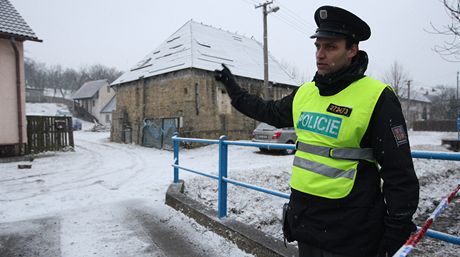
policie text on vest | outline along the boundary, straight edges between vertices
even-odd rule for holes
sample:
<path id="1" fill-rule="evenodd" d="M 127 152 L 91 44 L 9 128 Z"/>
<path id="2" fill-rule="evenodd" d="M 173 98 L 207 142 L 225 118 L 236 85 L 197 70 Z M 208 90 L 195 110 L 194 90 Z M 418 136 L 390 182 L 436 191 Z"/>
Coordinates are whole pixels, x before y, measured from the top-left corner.
<path id="1" fill-rule="evenodd" d="M 300 116 L 298 121 L 297 128 L 328 136 L 328 137 L 337 138 L 339 133 L 342 122 L 341 118 L 319 113 L 307 112 L 302 112 Z"/>

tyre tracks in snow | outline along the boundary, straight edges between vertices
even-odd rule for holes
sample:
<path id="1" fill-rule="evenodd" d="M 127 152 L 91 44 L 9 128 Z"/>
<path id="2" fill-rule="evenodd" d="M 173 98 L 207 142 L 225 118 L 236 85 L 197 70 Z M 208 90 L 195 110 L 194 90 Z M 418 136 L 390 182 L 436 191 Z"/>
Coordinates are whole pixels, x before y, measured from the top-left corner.
<path id="1" fill-rule="evenodd" d="M 224 239 L 215 238 L 214 234 L 183 215 L 162 204 L 153 204 L 140 200 L 131 200 L 93 207 L 69 210 L 56 216 L 44 217 L 37 219 L 18 221 L 7 223 L 0 223 L 0 256 L 19 257 L 51 256 L 62 257 L 122 256 L 127 257 L 169 257 L 184 256 L 195 257 L 252 256 L 242 252 Z"/>
<path id="2" fill-rule="evenodd" d="M 1 195 L 0 201 L 11 201 L 22 200 L 46 194 L 82 189 L 88 187 L 95 186 L 101 186 L 109 190 L 117 190 L 121 187 L 135 178 L 146 168 L 146 164 L 144 160 L 133 151 L 123 146 L 115 146 L 79 139 L 75 150 L 79 152 L 78 161 L 73 161 L 71 166 L 65 166 L 61 169 L 59 165 L 52 169 L 60 171 L 52 172 L 45 172 L 40 169 L 36 171 L 33 169 L 27 172 L 34 173 L 26 176 L 12 177 L 6 179 L 0 180 L 0 187 L 5 191 Z M 121 152 L 123 153 L 122 165 L 116 165 L 120 160 L 116 158 Z M 118 153 L 112 159 L 110 153 Z M 107 165 L 111 165 L 115 168 L 107 168 Z M 16 197 L 6 197 L 9 195 L 16 195 Z M 107 153 L 109 154 L 101 154 L 101 152 Z M 112 175 L 117 173 L 117 177 Z M 104 148 L 102 152 L 100 148 Z M 33 166 L 41 166 L 38 164 Z M 112 180 L 117 179 L 114 181 L 107 181 Z"/>

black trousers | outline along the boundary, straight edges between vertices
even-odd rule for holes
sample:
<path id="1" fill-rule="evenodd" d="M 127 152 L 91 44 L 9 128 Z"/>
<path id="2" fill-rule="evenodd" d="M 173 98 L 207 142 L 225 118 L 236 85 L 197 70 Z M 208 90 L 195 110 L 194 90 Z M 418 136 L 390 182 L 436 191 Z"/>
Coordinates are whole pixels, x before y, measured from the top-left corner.
<path id="1" fill-rule="evenodd" d="M 298 242 L 299 253 L 299 257 L 349 257 L 351 256 L 346 256 L 333 253 L 327 251 L 301 242 Z"/>

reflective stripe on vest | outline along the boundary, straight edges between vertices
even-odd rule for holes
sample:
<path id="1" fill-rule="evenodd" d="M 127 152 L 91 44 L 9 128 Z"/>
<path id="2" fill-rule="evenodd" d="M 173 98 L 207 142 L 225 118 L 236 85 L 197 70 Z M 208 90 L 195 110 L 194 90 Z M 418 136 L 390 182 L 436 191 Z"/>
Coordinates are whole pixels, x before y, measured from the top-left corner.
<path id="1" fill-rule="evenodd" d="M 341 177 L 351 179 L 353 179 L 356 171 L 355 169 L 345 170 L 338 169 L 319 163 L 300 158 L 300 157 L 295 156 L 293 164 L 294 166 L 308 170 L 312 170 L 319 174 L 332 178 L 337 178 Z"/>
<path id="2" fill-rule="evenodd" d="M 321 146 L 313 145 L 298 141 L 297 144 L 296 149 L 301 151 L 310 153 L 326 157 L 337 159 L 360 160 L 364 160 L 372 162 L 375 161 L 373 154 L 373 148 L 333 148 Z"/>
<path id="3" fill-rule="evenodd" d="M 321 96 L 314 82 L 306 83 L 299 88 L 294 97 L 293 104 L 293 117 L 294 125 L 298 137 L 296 154 L 293 165 L 290 186 L 299 191 L 309 194 L 331 199 L 337 199 L 345 197 L 350 193 L 354 185 L 359 160 L 365 160 L 375 163 L 372 148 L 360 148 L 360 142 L 366 131 L 376 103 L 382 92 L 388 86 L 367 76 L 354 82 L 338 93 L 332 96 Z"/>

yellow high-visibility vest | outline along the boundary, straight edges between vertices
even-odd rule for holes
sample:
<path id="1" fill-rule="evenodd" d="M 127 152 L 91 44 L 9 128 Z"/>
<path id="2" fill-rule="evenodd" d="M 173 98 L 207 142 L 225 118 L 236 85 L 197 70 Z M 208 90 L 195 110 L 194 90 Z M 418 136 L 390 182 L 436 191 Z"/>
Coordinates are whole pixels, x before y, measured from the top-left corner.
<path id="1" fill-rule="evenodd" d="M 297 91 L 293 101 L 293 117 L 294 125 L 297 135 L 297 148 L 293 165 L 290 186 L 299 191 L 313 195 L 333 199 L 338 199 L 347 196 L 352 190 L 356 176 L 358 160 L 367 160 L 375 163 L 371 148 L 360 148 L 361 139 L 366 131 L 375 106 L 382 92 L 387 86 L 381 82 L 368 77 L 364 77 L 354 82 L 337 94 L 330 96 L 321 96 L 314 82 L 305 83 Z"/>

